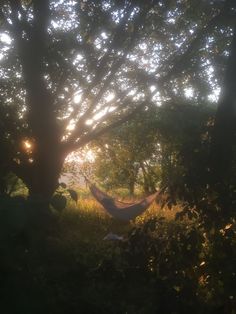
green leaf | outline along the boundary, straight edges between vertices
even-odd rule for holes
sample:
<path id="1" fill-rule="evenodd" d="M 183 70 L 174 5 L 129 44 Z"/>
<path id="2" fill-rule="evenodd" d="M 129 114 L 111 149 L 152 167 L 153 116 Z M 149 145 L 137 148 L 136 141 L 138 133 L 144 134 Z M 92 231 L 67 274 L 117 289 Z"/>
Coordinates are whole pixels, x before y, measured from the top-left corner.
<path id="1" fill-rule="evenodd" d="M 61 211 L 66 207 L 67 200 L 65 196 L 59 194 L 55 194 L 52 198 L 50 204 L 51 202 L 51 204 L 56 210 Z"/>
<path id="2" fill-rule="evenodd" d="M 78 199 L 78 195 L 77 192 L 71 189 L 66 190 L 68 191 L 72 199 L 77 203 Z"/>
<path id="3" fill-rule="evenodd" d="M 32 0 L 22 0 L 22 4 L 26 6 L 28 6 L 32 4 Z"/>
<path id="4" fill-rule="evenodd" d="M 67 187 L 66 183 L 62 182 L 58 184 L 60 185 L 59 186 L 63 187 L 61 188 L 66 188 Z"/>

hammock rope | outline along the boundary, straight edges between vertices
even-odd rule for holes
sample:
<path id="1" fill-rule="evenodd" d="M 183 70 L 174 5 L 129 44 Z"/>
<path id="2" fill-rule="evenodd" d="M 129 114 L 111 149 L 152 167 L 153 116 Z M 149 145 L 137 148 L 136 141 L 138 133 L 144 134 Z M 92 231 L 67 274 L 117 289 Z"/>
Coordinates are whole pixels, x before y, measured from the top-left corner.
<path id="1" fill-rule="evenodd" d="M 99 202 L 108 213 L 115 218 L 116 218 L 127 221 L 131 220 L 142 214 L 153 202 L 160 192 L 158 191 L 148 196 L 140 201 L 131 203 L 128 203 L 116 200 L 108 195 L 102 191 L 94 184 L 92 184 L 85 176 L 85 179 L 88 184 L 90 190 L 95 199 Z"/>

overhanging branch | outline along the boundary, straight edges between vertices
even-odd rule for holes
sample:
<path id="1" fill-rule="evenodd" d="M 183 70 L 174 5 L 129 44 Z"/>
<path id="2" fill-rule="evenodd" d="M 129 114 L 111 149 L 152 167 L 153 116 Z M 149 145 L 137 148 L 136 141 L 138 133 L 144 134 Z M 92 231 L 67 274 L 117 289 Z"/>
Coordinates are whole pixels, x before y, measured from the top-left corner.
<path id="1" fill-rule="evenodd" d="M 141 109 L 146 102 L 146 101 L 140 104 L 132 111 L 116 121 L 99 130 L 95 130 L 90 132 L 90 133 L 85 135 L 78 141 L 74 143 L 65 143 L 64 146 L 64 151 L 68 154 L 73 151 L 82 147 L 89 143 L 89 142 L 98 138 L 104 134 L 117 127 L 121 125 L 127 121 L 135 116 Z"/>

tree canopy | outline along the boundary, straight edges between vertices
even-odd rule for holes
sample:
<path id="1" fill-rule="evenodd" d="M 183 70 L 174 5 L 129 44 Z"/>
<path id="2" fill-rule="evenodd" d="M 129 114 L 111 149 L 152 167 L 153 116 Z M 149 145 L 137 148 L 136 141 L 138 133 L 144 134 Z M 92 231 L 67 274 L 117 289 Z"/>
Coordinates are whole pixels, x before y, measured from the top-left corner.
<path id="1" fill-rule="evenodd" d="M 150 107 L 140 111 L 131 121 L 125 122 L 122 126 L 111 131 L 95 142 L 94 141 L 93 149 L 95 149 L 95 159 L 94 163 L 95 173 L 99 179 L 107 187 L 127 187 L 132 195 L 134 192 L 135 183 L 141 185 L 144 191 L 148 193 L 155 191 L 155 185 L 154 183 L 158 177 L 158 157 L 160 160 L 160 151 L 158 127 L 157 122 L 159 110 L 157 106 Z"/>
<path id="2" fill-rule="evenodd" d="M 0 87 L 1 109 L 1 145 L 7 145 L 9 153 L 6 157 L 7 167 L 17 174 L 25 183 L 32 194 L 39 194 L 47 198 L 54 192 L 65 157 L 71 152 L 133 117 L 137 111 L 151 103 L 159 105 L 172 98 L 186 94 L 192 96 L 193 101 L 216 96 L 213 90 L 219 87 L 221 74 L 229 52 L 234 14 L 232 1 L 164 1 L 81 1 L 68 1 L 11 0 L 2 2 L 0 13 L 1 28 L 0 33 L 1 45 L 0 49 L 1 77 Z"/>
<path id="3" fill-rule="evenodd" d="M 0 245 L 2 258 L 0 262 L 2 309 L 6 306 L 5 313 L 149 313 L 236 313 L 236 269 L 236 83 L 236 0 L 40 0 L 1 0 L 0 13 Z M 128 187 L 131 195 L 138 182 L 146 194 L 159 187 L 158 200 L 166 207 L 156 206 L 137 220 L 124 225 L 102 214 L 92 199 L 87 199 L 88 190 L 78 187 L 79 194 L 64 182 L 58 182 L 63 171 L 73 173 L 76 181 L 82 173 L 96 175 L 105 187 Z M 104 204 L 116 205 L 116 201 L 102 193 Z M 121 232 L 125 237 L 117 236 L 107 231 Z M 80 161 L 71 155 L 79 153 Z M 21 181 L 28 187 L 23 191 Z M 73 201 L 68 207 L 67 198 Z"/>

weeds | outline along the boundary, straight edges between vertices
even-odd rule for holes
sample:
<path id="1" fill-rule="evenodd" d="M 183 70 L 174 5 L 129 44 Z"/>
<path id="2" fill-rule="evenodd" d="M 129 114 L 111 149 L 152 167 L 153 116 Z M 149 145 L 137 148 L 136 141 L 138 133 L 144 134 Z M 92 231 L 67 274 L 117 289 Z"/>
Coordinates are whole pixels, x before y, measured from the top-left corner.
<path id="1" fill-rule="evenodd" d="M 162 313 L 175 313 L 180 314 L 189 312 L 196 313 L 215 313 L 221 309 L 227 313 L 233 314 L 235 291 L 236 287 L 234 281 L 235 271 L 230 256 L 235 260 L 235 238 L 236 230 L 234 224 L 228 225 L 223 229 L 207 235 L 196 220 L 174 221 L 174 215 L 182 209 L 177 206 L 172 210 L 165 208 L 161 209 L 157 204 L 153 204 L 143 215 L 130 222 L 124 222 L 111 218 L 98 203 L 84 195 L 77 203 L 70 201 L 66 209 L 59 213 L 54 212 L 54 218 L 48 225 L 37 219 L 33 226 L 30 220 L 23 228 L 23 222 L 11 226 L 10 232 L 0 240 L 2 257 L 0 265 L 1 275 L 1 294 L 4 300 L 2 313 L 50 313 L 54 314 L 73 313 L 149 314 Z M 19 212 L 27 203 L 22 198 L 19 209 L 13 201 L 9 201 L 7 218 L 17 213 L 16 219 L 19 223 Z M 123 236 L 125 241 L 107 241 L 103 238 L 110 232 Z M 1 217 L 3 222 L 5 213 L 0 207 Z M 15 302 L 11 301 L 13 295 L 16 295 Z M 33 209 L 29 208 L 31 214 Z"/>

